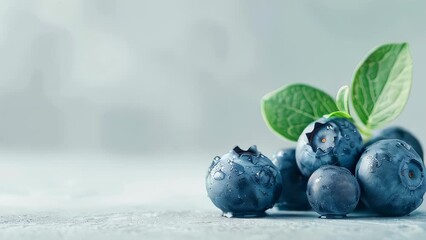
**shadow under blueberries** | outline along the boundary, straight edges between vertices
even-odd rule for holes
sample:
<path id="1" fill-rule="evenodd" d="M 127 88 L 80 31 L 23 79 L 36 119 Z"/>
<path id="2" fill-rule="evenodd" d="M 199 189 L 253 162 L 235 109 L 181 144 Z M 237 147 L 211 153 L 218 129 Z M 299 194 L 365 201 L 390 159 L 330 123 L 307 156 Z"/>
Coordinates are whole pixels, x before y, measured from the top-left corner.
<path id="1" fill-rule="evenodd" d="M 318 214 L 313 211 L 275 211 L 271 212 L 267 212 L 267 214 L 265 217 L 265 218 L 272 219 L 278 219 L 301 218 L 314 218 L 318 217 Z"/>

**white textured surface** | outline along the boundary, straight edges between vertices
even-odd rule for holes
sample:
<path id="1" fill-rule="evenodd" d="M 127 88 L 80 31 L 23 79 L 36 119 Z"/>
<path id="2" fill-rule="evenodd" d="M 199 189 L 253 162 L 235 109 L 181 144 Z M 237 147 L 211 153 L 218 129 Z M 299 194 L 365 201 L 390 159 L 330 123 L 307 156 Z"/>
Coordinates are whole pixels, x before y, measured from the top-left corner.
<path id="1" fill-rule="evenodd" d="M 181 156 L 177 157 L 157 156 L 149 156 L 141 159 L 137 158 L 113 159 L 100 156 L 41 155 L 36 157 L 32 155 L 1 154 L 1 159 L 9 159 L 0 163 L 0 239 L 220 239 L 382 239 L 424 239 L 426 235 L 426 209 L 425 205 L 407 217 L 397 218 L 377 218 L 364 213 L 352 214 L 349 218 L 337 220 L 319 219 L 314 212 L 279 212 L 272 210 L 267 217 L 256 219 L 229 219 L 220 216 L 220 212 L 212 205 L 205 193 L 203 180 L 210 158 L 205 156 Z M 146 164 L 147 159 L 151 159 L 150 164 Z"/>
<path id="2" fill-rule="evenodd" d="M 229 219 L 222 217 L 215 211 L 169 211 L 147 210 L 143 208 L 130 208 L 126 210 L 118 210 L 108 209 L 104 212 L 94 213 L 67 214 L 58 212 L 16 215 L 5 215 L 0 218 L 0 239 L 7 239 L 156 239 L 337 239 L 383 239 L 424 239 L 426 235 L 426 215 L 424 211 L 418 211 L 410 216 L 402 218 L 376 218 L 359 216 L 341 220 L 318 219 L 316 214 L 311 212 L 293 213 L 280 213 L 272 211 L 268 217 L 256 219 Z"/>

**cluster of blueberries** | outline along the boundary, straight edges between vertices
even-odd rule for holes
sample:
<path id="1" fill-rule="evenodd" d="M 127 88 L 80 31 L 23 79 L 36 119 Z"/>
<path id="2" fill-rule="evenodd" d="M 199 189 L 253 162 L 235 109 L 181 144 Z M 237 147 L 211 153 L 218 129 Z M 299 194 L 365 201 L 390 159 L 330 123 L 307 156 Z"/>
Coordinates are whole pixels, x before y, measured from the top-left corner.
<path id="1" fill-rule="evenodd" d="M 255 217 L 264 216 L 266 210 L 275 206 L 280 210 L 307 210 L 312 209 L 325 218 L 337 218 L 344 217 L 358 206 L 363 204 L 370 210 L 382 216 L 401 216 L 409 214 L 421 205 L 426 190 L 425 173 L 422 148 L 418 140 L 409 132 L 399 127 L 388 128 L 383 130 L 365 144 L 356 127 L 346 118 L 322 118 L 308 125 L 299 137 L 296 149 L 292 148 L 280 150 L 271 160 L 261 153 L 253 146 L 246 150 L 237 147 L 221 157 L 215 157 L 207 172 L 206 187 L 210 200 L 228 217 Z"/>

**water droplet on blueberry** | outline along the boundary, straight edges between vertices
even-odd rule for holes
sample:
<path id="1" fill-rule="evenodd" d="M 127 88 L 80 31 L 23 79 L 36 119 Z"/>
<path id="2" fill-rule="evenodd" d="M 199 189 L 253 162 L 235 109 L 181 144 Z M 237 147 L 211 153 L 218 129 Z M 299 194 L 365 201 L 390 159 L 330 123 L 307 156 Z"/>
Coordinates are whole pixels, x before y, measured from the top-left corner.
<path id="1" fill-rule="evenodd" d="M 264 186 L 268 186 L 270 184 L 272 176 L 271 175 L 268 171 L 262 170 L 256 174 L 256 176 L 258 180 L 259 183 Z"/>
<path id="2" fill-rule="evenodd" d="M 380 162 L 376 159 L 371 159 L 371 160 L 368 166 L 369 172 L 371 173 L 375 172 L 376 168 L 379 168 L 381 166 L 381 162 Z"/>
<path id="3" fill-rule="evenodd" d="M 209 174 L 213 168 L 218 164 L 221 158 L 218 156 L 214 157 L 214 158 L 209 168 L 208 169 Z"/>
<path id="4" fill-rule="evenodd" d="M 321 176 L 316 179 L 315 180 L 316 183 L 320 182 L 321 178 L 323 177 Z"/>
<path id="5" fill-rule="evenodd" d="M 346 148 L 344 148 L 343 151 L 344 154 L 350 154 L 351 153 L 350 149 Z"/>
<path id="6" fill-rule="evenodd" d="M 220 170 L 219 170 L 214 173 L 213 178 L 216 180 L 223 180 L 225 177 L 225 173 L 224 173 Z"/>
<path id="7" fill-rule="evenodd" d="M 389 155 L 385 153 L 379 152 L 381 153 L 376 153 L 376 159 L 378 159 L 380 161 L 389 161 L 391 160 Z"/>
<path id="8" fill-rule="evenodd" d="M 234 164 L 231 169 L 231 171 L 232 171 L 238 176 L 239 176 L 245 172 L 244 167 L 242 165 L 238 164 Z"/>

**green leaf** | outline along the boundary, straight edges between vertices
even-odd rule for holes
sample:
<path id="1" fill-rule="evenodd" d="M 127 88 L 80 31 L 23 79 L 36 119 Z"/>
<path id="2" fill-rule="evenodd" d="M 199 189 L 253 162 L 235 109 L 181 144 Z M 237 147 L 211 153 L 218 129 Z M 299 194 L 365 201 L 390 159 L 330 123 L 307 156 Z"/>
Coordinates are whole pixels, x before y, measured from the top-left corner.
<path id="1" fill-rule="evenodd" d="M 409 94 L 412 82 L 412 60 L 408 46 L 405 42 L 400 44 L 389 44 L 383 45 L 372 52 L 357 70 L 352 85 L 352 103 L 359 118 L 368 129 L 372 129 L 381 128 L 396 118 L 402 111 L 408 99 Z"/>
<path id="2" fill-rule="evenodd" d="M 336 104 L 339 110 L 344 112 L 349 113 L 349 88 L 346 84 L 345 86 L 342 86 L 339 90 L 336 97 Z"/>
<path id="3" fill-rule="evenodd" d="M 297 141 L 298 138 L 308 124 L 324 116 L 324 115 L 338 110 L 333 98 L 324 92 L 316 88 L 302 84 L 291 84 L 283 87 L 264 96 L 261 103 L 261 107 L 264 120 L 273 131 L 286 138 L 293 141 Z"/>
<path id="4" fill-rule="evenodd" d="M 352 120 L 352 116 L 345 111 L 336 111 L 331 113 L 325 116 L 328 118 L 335 117 L 344 118 Z"/>

